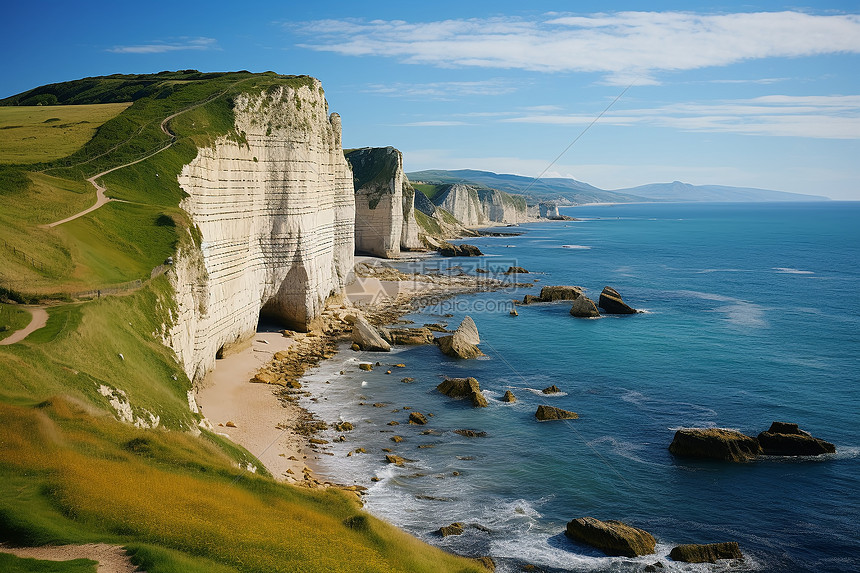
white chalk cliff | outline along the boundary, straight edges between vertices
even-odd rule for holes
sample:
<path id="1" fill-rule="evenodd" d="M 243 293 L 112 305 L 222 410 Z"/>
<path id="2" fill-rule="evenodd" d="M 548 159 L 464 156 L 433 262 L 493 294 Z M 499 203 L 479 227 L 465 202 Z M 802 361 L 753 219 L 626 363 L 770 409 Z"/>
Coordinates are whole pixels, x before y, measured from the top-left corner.
<path id="1" fill-rule="evenodd" d="M 387 258 L 396 258 L 402 250 L 419 249 L 422 245 L 418 238 L 418 227 L 414 214 L 414 192 L 403 171 L 401 152 L 392 147 L 379 148 L 363 148 L 345 151 L 345 155 L 352 168 L 355 193 L 355 247 L 357 251 Z"/>
<path id="2" fill-rule="evenodd" d="M 176 255 L 174 285 L 178 314 L 167 337 L 189 376 L 197 381 L 212 367 L 218 350 L 253 336 L 261 313 L 269 314 L 298 329 L 306 329 L 320 313 L 329 297 L 340 294 L 353 268 L 355 206 L 352 175 L 342 152 L 340 117 L 329 113 L 320 82 L 308 79 L 308 85 L 296 88 L 280 86 L 255 94 L 242 94 L 234 98 L 235 130 L 231 135 L 221 137 L 210 147 L 199 150 L 196 158 L 183 168 L 178 181 L 188 196 L 181 204 L 203 236 L 199 248 L 188 248 Z"/>
<path id="3" fill-rule="evenodd" d="M 433 201 L 435 205 L 451 213 L 459 222 L 468 227 L 502 223 L 506 224 L 519 223 L 528 220 L 525 199 L 494 189 L 477 189 L 470 185 L 456 183 L 451 185 L 442 191 Z"/>

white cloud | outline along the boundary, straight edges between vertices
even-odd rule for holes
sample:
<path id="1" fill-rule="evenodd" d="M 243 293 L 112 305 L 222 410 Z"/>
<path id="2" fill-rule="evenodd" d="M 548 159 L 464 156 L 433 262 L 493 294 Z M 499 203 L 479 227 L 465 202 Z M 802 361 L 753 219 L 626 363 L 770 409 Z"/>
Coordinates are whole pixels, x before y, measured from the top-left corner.
<path id="1" fill-rule="evenodd" d="M 146 44 L 123 46 L 116 46 L 106 51 L 117 53 L 150 54 L 189 50 L 208 50 L 217 49 L 217 41 L 212 38 L 199 37 L 201 38 L 183 38 L 176 42 L 163 42 L 159 41 Z"/>
<path id="2" fill-rule="evenodd" d="M 467 96 L 485 96 L 509 94 L 516 91 L 516 87 L 512 86 L 509 81 L 497 79 L 479 81 L 459 82 L 403 83 L 372 84 L 364 91 L 374 93 L 400 97 L 442 99 L 451 99 Z"/>
<path id="3" fill-rule="evenodd" d="M 444 67 L 476 67 L 520 69 L 543 72 L 592 72 L 606 74 L 607 82 L 620 85 L 656 83 L 658 72 L 689 70 L 773 57 L 801 57 L 827 54 L 860 53 L 860 14 L 822 15 L 786 11 L 775 12 L 716 14 L 699 14 L 687 12 L 624 12 L 575 16 L 548 15 L 530 20 L 510 17 L 450 20 L 412 23 L 399 20 L 324 20 L 290 26 L 314 39 L 300 46 L 346 55 L 395 57 L 406 63 L 426 64 Z"/>
<path id="4" fill-rule="evenodd" d="M 797 96 L 774 95 L 742 100 L 732 100 L 714 103 L 683 103 L 647 109 L 632 109 L 608 112 L 599 120 L 599 124 L 620 126 L 645 125 L 674 128 L 691 131 L 737 133 L 751 135 L 806 137 L 834 139 L 860 139 L 860 96 Z M 557 125 L 587 125 L 594 121 L 594 116 L 579 114 L 530 114 L 500 120 L 504 122 Z"/>
<path id="5" fill-rule="evenodd" d="M 433 120 L 429 121 L 422 121 L 406 123 L 396 125 L 399 127 L 441 127 L 460 126 L 471 125 L 467 123 L 460 121 Z"/>

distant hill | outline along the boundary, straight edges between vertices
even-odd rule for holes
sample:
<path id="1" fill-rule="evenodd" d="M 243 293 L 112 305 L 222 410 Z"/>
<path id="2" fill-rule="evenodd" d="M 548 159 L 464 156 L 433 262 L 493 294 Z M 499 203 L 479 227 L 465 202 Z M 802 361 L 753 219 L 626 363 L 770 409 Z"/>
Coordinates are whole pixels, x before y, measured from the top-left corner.
<path id="1" fill-rule="evenodd" d="M 815 201 L 830 200 L 826 197 L 761 189 L 711 185 L 693 185 L 677 181 L 670 183 L 658 183 L 616 190 L 605 190 L 571 178 L 545 178 L 535 181 L 534 178 L 474 170 L 425 170 L 406 174 L 410 180 L 431 183 L 462 183 L 498 189 L 510 193 L 527 195 L 538 201 L 553 200 L 575 204 L 602 202 L 608 203 L 651 202 L 762 202 L 785 201 Z"/>
<path id="2" fill-rule="evenodd" d="M 538 201 L 554 200 L 576 204 L 599 202 L 637 202 L 654 200 L 621 192 L 607 191 L 574 179 L 552 178 L 536 180 L 530 177 L 473 170 L 425 170 L 406 174 L 411 181 L 440 184 L 463 183 L 478 187 L 497 189 L 508 193 L 526 195 Z"/>
<path id="3" fill-rule="evenodd" d="M 827 197 L 753 188 L 723 186 L 717 185 L 693 185 L 677 181 L 670 183 L 658 183 L 617 190 L 617 192 L 638 195 L 652 200 L 684 202 L 688 201 L 717 202 L 767 202 L 790 201 L 817 201 L 830 200 Z"/>

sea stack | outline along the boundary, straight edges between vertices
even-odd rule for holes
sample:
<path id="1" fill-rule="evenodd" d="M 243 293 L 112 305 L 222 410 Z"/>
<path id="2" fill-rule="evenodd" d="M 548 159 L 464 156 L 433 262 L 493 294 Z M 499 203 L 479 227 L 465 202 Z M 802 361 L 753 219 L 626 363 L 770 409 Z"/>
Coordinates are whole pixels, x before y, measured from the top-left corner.
<path id="1" fill-rule="evenodd" d="M 620 294 L 613 287 L 605 286 L 599 297 L 598 306 L 604 310 L 608 314 L 634 314 L 640 312 L 624 303 Z"/>

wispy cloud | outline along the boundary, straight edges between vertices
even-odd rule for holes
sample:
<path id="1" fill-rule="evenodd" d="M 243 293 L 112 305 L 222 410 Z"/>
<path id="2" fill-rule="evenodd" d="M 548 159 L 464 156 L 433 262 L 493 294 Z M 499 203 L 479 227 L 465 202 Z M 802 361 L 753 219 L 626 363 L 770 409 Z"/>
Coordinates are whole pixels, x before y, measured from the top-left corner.
<path id="1" fill-rule="evenodd" d="M 397 97 L 444 99 L 451 99 L 468 96 L 487 96 L 508 94 L 516 91 L 516 87 L 512 86 L 509 81 L 498 79 L 463 82 L 402 83 L 373 84 L 367 87 L 366 92 L 382 94 Z"/>
<path id="2" fill-rule="evenodd" d="M 644 125 L 675 128 L 688 131 L 719 132 L 753 135 L 805 137 L 836 139 L 860 139 L 860 96 L 799 96 L 773 95 L 743 100 L 731 100 L 712 103 L 682 103 L 659 107 L 610 111 L 599 120 L 600 124 L 621 126 Z M 587 125 L 594 120 L 594 115 L 576 114 L 552 114 L 544 113 L 517 116 L 501 120 L 506 122 L 560 125 Z"/>
<path id="3" fill-rule="evenodd" d="M 106 51 L 117 53 L 144 54 L 152 54 L 190 50 L 213 50 L 218 49 L 217 42 L 214 38 L 199 37 L 197 38 L 181 38 L 173 42 L 169 42 L 155 41 L 147 44 L 143 44 L 123 46 L 115 46 Z"/>
<path id="4" fill-rule="evenodd" d="M 592 72 L 605 74 L 607 82 L 620 85 L 658 83 L 657 73 L 721 66 L 749 60 L 778 57 L 798 57 L 844 53 L 860 53 L 860 14 L 822 15 L 785 11 L 773 12 L 721 14 L 699 14 L 687 12 L 623 12 L 603 14 L 561 16 L 554 14 L 531 19 L 505 17 L 418 22 L 395 20 L 323 20 L 288 26 L 314 39 L 300 45 L 306 48 L 346 55 L 394 57 L 405 63 L 425 64 L 443 67 L 475 67 L 521 69 L 542 72 Z"/>
<path id="5" fill-rule="evenodd" d="M 443 127 L 460 126 L 471 125 L 467 123 L 460 121 L 434 120 L 429 121 L 420 121 L 401 124 L 396 125 L 399 127 Z"/>

